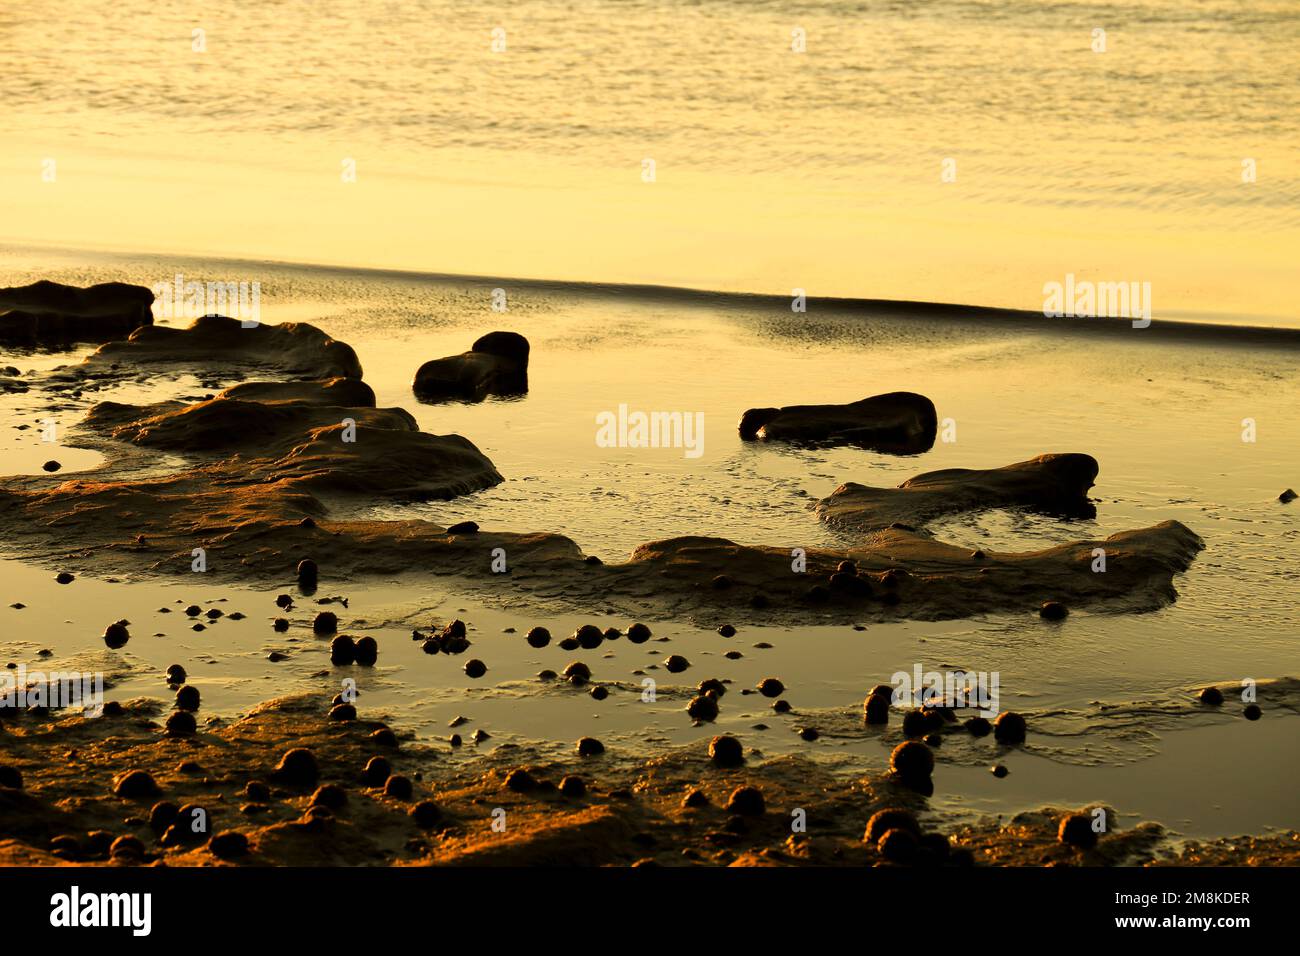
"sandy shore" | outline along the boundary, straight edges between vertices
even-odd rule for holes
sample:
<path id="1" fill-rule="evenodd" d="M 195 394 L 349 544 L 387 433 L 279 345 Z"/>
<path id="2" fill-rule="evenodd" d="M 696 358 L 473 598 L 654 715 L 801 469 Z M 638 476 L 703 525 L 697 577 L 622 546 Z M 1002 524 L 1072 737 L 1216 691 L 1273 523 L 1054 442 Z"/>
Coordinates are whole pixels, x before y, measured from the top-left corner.
<path id="1" fill-rule="evenodd" d="M 189 576 L 200 552 L 209 580 L 291 590 L 305 601 L 315 588 L 297 575 L 303 560 L 334 581 L 358 585 L 416 568 L 485 603 L 573 613 L 598 608 L 636 618 L 792 625 L 952 620 L 1015 608 L 1027 614 L 1149 612 L 1177 600 L 1174 578 L 1191 568 L 1206 543 L 1178 520 L 1033 550 L 973 549 L 941 540 L 943 520 L 996 508 L 1070 512 L 1087 507 L 1100 463 L 1082 451 L 1048 453 L 1000 467 L 919 472 L 896 488 L 848 482 L 814 503 L 808 518 L 842 529 L 853 540 L 837 548 L 805 548 L 794 563 L 787 545 L 692 535 L 645 542 L 622 563 L 597 559 L 566 535 L 424 521 L 350 518 L 361 501 L 451 500 L 503 482 L 493 461 L 466 437 L 428 434 L 403 408 L 379 408 L 352 347 L 303 322 L 242 328 L 236 320 L 209 318 L 184 329 L 145 327 L 123 340 L 117 327 L 83 363 L 4 377 L 26 402 L 84 401 L 127 382 L 194 374 L 219 392 L 146 404 L 95 403 L 68 444 L 102 456 L 101 463 L 74 476 L 23 475 L 0 481 L 0 510 L 9 554 L 63 572 L 165 579 Z M 271 699 L 238 720 L 202 717 L 191 730 L 156 699 L 124 700 L 98 720 L 37 710 L 0 720 L 13 786 L 0 789 L 0 859 L 15 864 L 54 862 L 311 864 L 870 864 L 874 863 L 997 864 L 1295 863 L 1297 834 L 1188 843 L 1158 824 L 1108 828 L 1099 840 L 1061 841 L 1059 827 L 1068 814 L 1090 814 L 1100 806 L 1046 807 L 1005 820 L 958 824 L 929 812 L 923 779 L 894 770 L 848 776 L 794 755 L 766 758 L 750 741 L 742 766 L 719 766 L 701 745 L 663 748 L 653 757 L 611 749 L 562 761 L 512 743 L 450 767 L 442 751 L 366 705 L 301 696 Z M 917 846 L 886 851 L 864 837 L 873 814 L 892 807 L 918 816 Z M 896 745 L 938 751 L 972 735 L 957 718 L 898 735 Z M 209 821 L 196 837 L 169 830 L 173 813 L 198 808 Z M 275 771 L 286 752 L 309 749 L 316 772 L 296 776 Z M 824 733 L 862 734 L 862 712 L 819 719 Z M 1293 687 L 1273 685 L 1269 705 L 1297 709 Z M 497 573 L 491 557 L 508 555 L 509 572 Z M 1098 551 L 1107 554 L 1106 574 L 1095 573 Z"/>

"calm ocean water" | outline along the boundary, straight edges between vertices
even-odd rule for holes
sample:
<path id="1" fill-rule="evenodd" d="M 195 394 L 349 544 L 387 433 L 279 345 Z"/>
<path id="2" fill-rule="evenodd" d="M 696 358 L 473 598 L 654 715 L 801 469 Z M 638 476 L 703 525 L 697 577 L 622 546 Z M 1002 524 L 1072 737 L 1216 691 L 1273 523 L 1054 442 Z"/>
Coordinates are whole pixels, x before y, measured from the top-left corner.
<path id="1" fill-rule="evenodd" d="M 509 4 L 272 0 L 186 4 L 171 0 L 53 0 L 0 13 L 0 75 L 12 148 L 0 162 L 0 192 L 9 210 L 0 238 L 140 251 L 189 252 L 485 274 L 686 284 L 718 288 L 942 300 L 1040 308 L 1043 284 L 1071 272 L 1096 279 L 1151 280 L 1157 313 L 1296 324 L 1290 293 L 1300 233 L 1299 6 L 1292 0 L 826 2 L 533 0 Z M 40 182 L 44 161 L 57 162 L 58 182 Z"/>

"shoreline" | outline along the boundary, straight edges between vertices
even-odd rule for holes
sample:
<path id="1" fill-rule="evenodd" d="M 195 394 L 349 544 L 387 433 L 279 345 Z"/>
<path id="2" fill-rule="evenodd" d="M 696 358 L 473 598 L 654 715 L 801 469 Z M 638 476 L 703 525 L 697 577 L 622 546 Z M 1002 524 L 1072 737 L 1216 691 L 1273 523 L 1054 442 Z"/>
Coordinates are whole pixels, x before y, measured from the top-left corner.
<path id="1" fill-rule="evenodd" d="M 1119 336 L 1139 333 L 1167 342 L 1300 349 L 1300 315 L 1292 319 L 1298 326 L 1273 325 L 1153 318 L 1148 328 L 1134 328 L 1128 318 L 1090 317 L 1049 317 L 1038 311 L 1007 307 L 917 300 L 808 295 L 808 306 L 837 317 L 932 319 L 947 322 L 973 321 L 983 326 L 1069 334 Z M 146 252 L 73 247 L 26 245 L 10 241 L 7 248 L 124 259 L 159 259 L 164 261 L 225 263 L 248 268 L 250 274 L 258 268 L 289 271 L 298 270 L 324 275 L 481 286 L 507 286 L 511 288 L 610 300 L 634 299 L 644 303 L 662 303 L 685 307 L 768 310 L 791 315 L 791 296 L 774 293 L 728 291 L 650 283 L 527 278 L 266 259 L 254 259 L 217 255 Z"/>

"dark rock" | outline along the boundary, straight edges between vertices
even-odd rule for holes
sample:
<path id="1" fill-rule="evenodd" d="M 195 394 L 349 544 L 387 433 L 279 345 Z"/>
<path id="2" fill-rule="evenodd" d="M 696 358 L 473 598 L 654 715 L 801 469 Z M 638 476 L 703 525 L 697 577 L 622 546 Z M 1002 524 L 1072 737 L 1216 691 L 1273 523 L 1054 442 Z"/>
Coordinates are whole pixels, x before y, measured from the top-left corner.
<path id="1" fill-rule="evenodd" d="M 355 706 L 351 703 L 344 702 L 332 706 L 327 717 L 332 721 L 355 721 L 357 718 L 357 712 Z"/>
<path id="2" fill-rule="evenodd" d="M 145 848 L 143 842 L 134 835 L 127 834 L 120 836 L 113 840 L 109 847 L 109 856 L 115 858 L 127 858 L 142 859 L 145 854 Z"/>
<path id="3" fill-rule="evenodd" d="M 1081 813 L 1074 813 L 1068 815 L 1061 820 L 1058 830 L 1058 839 L 1061 843 L 1083 849 L 1089 849 L 1096 845 L 1099 835 L 1093 830 L 1091 817 Z"/>
<path id="4" fill-rule="evenodd" d="M 487 671 L 487 667 L 481 660 L 475 659 L 470 659 L 464 666 L 464 672 L 471 678 L 476 679 L 482 677 Z"/>
<path id="5" fill-rule="evenodd" d="M 29 346 L 65 346 L 80 342 L 101 343 L 126 337 L 139 327 L 153 325 L 151 306 L 155 296 L 151 289 L 117 282 L 102 283 L 84 288 L 43 280 L 26 286 L 0 289 L 0 342 Z"/>
<path id="6" fill-rule="evenodd" d="M 106 646 L 111 649 L 119 649 L 127 644 L 130 638 L 129 633 L 125 625 L 121 622 L 116 622 L 107 626 L 103 635 L 103 639 Z"/>
<path id="7" fill-rule="evenodd" d="M 182 710 L 189 711 L 196 711 L 200 709 L 200 693 L 196 687 L 186 684 L 179 688 L 176 693 L 175 702 L 177 707 Z"/>
<path id="8" fill-rule="evenodd" d="M 60 584 L 68 584 L 75 580 L 75 576 L 72 573 L 64 571 L 65 572 L 59 572 L 56 576 L 56 582 Z"/>
<path id="9" fill-rule="evenodd" d="M 604 639 L 602 631 L 597 627 L 590 624 L 586 624 L 577 629 L 573 636 L 578 642 L 583 649 L 594 649 L 600 646 Z"/>
<path id="10" fill-rule="evenodd" d="M 408 778 L 398 775 L 392 775 L 386 781 L 384 787 L 384 794 L 397 800 L 408 801 L 413 797 L 413 787 L 411 782 Z"/>
<path id="11" fill-rule="evenodd" d="M 709 678 L 700 682 L 697 689 L 702 694 L 708 693 L 712 692 L 715 696 L 720 697 L 726 694 L 726 686 L 721 680 L 714 678 Z"/>
<path id="12" fill-rule="evenodd" d="M 842 405 L 811 405 L 747 410 L 741 418 L 739 430 L 742 440 L 785 441 L 800 443 L 824 442 L 855 445 L 893 454 L 916 454 L 932 448 L 937 432 L 937 415 L 933 403 L 922 395 L 906 392 L 893 392 Z"/>
<path id="13" fill-rule="evenodd" d="M 984 717 L 976 715 L 971 717 L 965 721 L 964 725 L 970 734 L 975 737 L 983 737 L 988 735 L 992 729 L 991 723 Z"/>
<path id="14" fill-rule="evenodd" d="M 479 525 L 472 520 L 468 520 L 451 525 L 447 529 L 447 533 L 452 534 L 476 534 L 479 530 Z"/>
<path id="15" fill-rule="evenodd" d="M 687 708 L 689 716 L 696 720 L 709 721 L 715 721 L 718 715 L 718 704 L 713 696 L 701 695 L 692 699 Z"/>
<path id="16" fill-rule="evenodd" d="M 645 625 L 641 623 L 634 623 L 627 629 L 627 637 L 630 642 L 634 644 L 642 644 L 649 640 L 652 635 L 651 630 Z"/>
<path id="17" fill-rule="evenodd" d="M 159 835 L 175 822 L 179 811 L 176 805 L 168 801 L 159 801 L 153 805 L 150 812 L 149 821 L 150 829 Z"/>
<path id="18" fill-rule="evenodd" d="M 1218 687 L 1210 686 L 1201 690 L 1199 697 L 1201 703 L 1211 706 L 1218 706 L 1222 705 L 1224 701 L 1224 696 Z"/>
<path id="19" fill-rule="evenodd" d="M 330 654 L 331 663 L 337 666 L 352 665 L 356 658 L 356 644 L 350 636 L 341 635 L 334 637 L 331 643 Z"/>
<path id="20" fill-rule="evenodd" d="M 750 786 L 742 786 L 736 788 L 730 795 L 725 808 L 728 812 L 744 816 L 761 816 L 765 811 L 765 801 L 760 789 Z"/>
<path id="21" fill-rule="evenodd" d="M 1007 711 L 999 714 L 995 720 L 993 727 L 995 739 L 1000 743 L 1007 744 L 1017 744 L 1022 743 L 1026 740 L 1027 725 L 1024 717 L 1018 713 Z"/>
<path id="22" fill-rule="evenodd" d="M 577 744 L 577 750 L 579 755 L 585 757 L 603 754 L 605 749 L 603 745 L 599 740 L 589 737 L 582 737 Z"/>
<path id="23" fill-rule="evenodd" d="M 124 772 L 115 778 L 113 791 L 116 795 L 125 799 L 136 800 L 154 796 L 159 793 L 159 788 L 151 774 L 143 770 L 135 769 Z"/>
<path id="24" fill-rule="evenodd" d="M 571 775 L 566 775 L 561 780 L 559 786 L 559 790 L 564 796 L 576 798 L 584 796 L 587 791 L 587 786 L 585 780 L 579 776 Z"/>
<path id="25" fill-rule="evenodd" d="M 321 805 L 336 811 L 345 806 L 347 802 L 347 795 L 345 790 L 337 784 L 326 784 L 319 787 L 312 795 L 309 802 L 312 805 Z"/>
<path id="26" fill-rule="evenodd" d="M 784 692 L 785 688 L 782 682 L 778 678 L 769 677 L 761 681 L 757 686 L 758 691 L 764 696 L 770 698 L 778 697 Z"/>
<path id="27" fill-rule="evenodd" d="M 681 655 L 670 655 L 664 662 L 665 668 L 671 673 L 679 673 L 689 668 L 689 661 Z"/>
<path id="28" fill-rule="evenodd" d="M 208 848 L 213 855 L 221 859 L 236 859 L 247 855 L 250 849 L 248 838 L 244 833 L 234 830 L 217 833 L 211 837 L 208 844 Z"/>
<path id="29" fill-rule="evenodd" d="M 426 800 L 414 805 L 409 812 L 409 816 L 420 829 L 429 829 L 437 825 L 442 816 L 440 808 L 434 802 Z"/>
<path id="30" fill-rule="evenodd" d="M 276 632 L 283 633 L 288 631 L 289 627 L 289 623 L 287 619 L 281 618 L 276 618 L 273 622 L 273 628 Z"/>
<path id="31" fill-rule="evenodd" d="M 731 624 L 724 624 L 717 629 L 717 633 L 726 638 L 732 637 L 736 634 L 736 630 Z"/>
<path id="32" fill-rule="evenodd" d="M 185 669 L 182 665 L 176 664 L 168 665 L 166 672 L 166 683 L 179 685 L 184 684 L 187 678 L 187 674 Z"/>
<path id="33" fill-rule="evenodd" d="M 878 850 L 884 857 L 892 862 L 901 863 L 909 863 L 917 856 L 920 846 L 916 835 L 909 830 L 900 828 L 888 830 L 882 835 L 877 845 Z"/>
<path id="34" fill-rule="evenodd" d="M 530 347 L 524 336 L 512 332 L 496 331 L 487 334 L 476 341 L 468 352 L 423 363 L 416 372 L 412 387 L 417 397 L 424 401 L 435 401 L 458 398 L 479 401 L 490 395 L 512 395 L 527 392 L 527 370 Z"/>
<path id="35" fill-rule="evenodd" d="M 710 801 L 707 795 L 702 791 L 698 789 L 691 789 L 684 798 L 682 803 L 683 807 L 692 808 L 696 808 L 708 805 Z"/>
<path id="36" fill-rule="evenodd" d="M 355 659 L 357 664 L 363 666 L 374 666 L 377 661 L 378 649 L 377 642 L 373 637 L 365 636 L 357 640 L 355 646 Z"/>
<path id="37" fill-rule="evenodd" d="M 318 635 L 331 635 L 337 633 L 338 619 L 335 613 L 328 611 L 318 612 L 313 622 L 313 632 Z"/>
<path id="38" fill-rule="evenodd" d="M 563 669 L 562 674 L 565 678 L 571 678 L 575 676 L 579 676 L 588 681 L 591 676 L 590 668 L 584 663 L 580 661 L 572 661 Z"/>
<path id="39" fill-rule="evenodd" d="M 906 781 L 927 779 L 931 776 L 934 765 L 934 758 L 930 749 L 920 741 L 910 740 L 898 745 L 891 753 L 890 766 L 893 772 Z"/>
<path id="40" fill-rule="evenodd" d="M 739 766 L 744 762 L 743 749 L 741 744 L 735 737 L 728 735 L 720 735 L 713 738 L 709 744 L 708 755 L 715 765 L 722 767 L 734 767 Z"/>
<path id="41" fill-rule="evenodd" d="M 392 774 L 392 766 L 386 758 L 379 756 L 375 756 L 368 761 L 362 772 L 362 782 L 369 787 L 378 787 L 383 785 Z"/>
<path id="42" fill-rule="evenodd" d="M 197 721 L 191 712 L 184 710 L 177 710 L 170 714 L 165 723 L 165 733 L 167 737 L 179 738 L 193 736 L 197 729 Z"/>
<path id="43" fill-rule="evenodd" d="M 888 830 L 899 829 L 907 831 L 918 837 L 921 835 L 921 828 L 914 814 L 907 810 L 899 808 L 887 808 L 876 812 L 869 818 L 863 840 L 872 845 L 876 845 Z"/>
<path id="44" fill-rule="evenodd" d="M 531 628 L 526 637 L 526 641 L 531 647 L 538 648 L 546 647 L 551 642 L 551 634 L 547 628 L 538 626 Z"/>
<path id="45" fill-rule="evenodd" d="M 1251 721 L 1255 721 L 1260 719 L 1262 715 L 1262 710 L 1257 704 L 1251 703 L 1246 706 L 1243 711 L 1245 718 Z"/>
<path id="46" fill-rule="evenodd" d="M 307 748 L 295 748 L 286 752 L 273 772 L 277 779 L 296 786 L 310 786 L 315 784 L 318 778 L 319 772 L 314 754 Z"/>
<path id="47" fill-rule="evenodd" d="M 884 724 L 888 723 L 890 708 L 890 697 L 874 694 L 866 698 L 864 705 L 864 716 L 866 724 Z"/>
<path id="48" fill-rule="evenodd" d="M 1068 608 L 1059 602 L 1049 601 L 1042 604 L 1039 611 L 1040 617 L 1046 620 L 1055 621 L 1062 620 L 1067 617 L 1069 613 Z"/>
<path id="49" fill-rule="evenodd" d="M 507 775 L 504 785 L 509 789 L 516 792 L 530 792 L 538 789 L 538 783 L 535 777 L 527 770 L 523 768 L 516 768 Z"/>
<path id="50" fill-rule="evenodd" d="M 268 786 L 263 782 L 255 780 L 248 782 L 245 786 L 243 793 L 248 799 L 260 802 L 264 802 L 270 799 L 270 791 Z"/>
<path id="51" fill-rule="evenodd" d="M 318 568 L 316 562 L 310 559 L 303 559 L 297 566 L 296 570 L 297 580 L 300 587 L 311 590 L 317 586 L 318 580 Z"/>

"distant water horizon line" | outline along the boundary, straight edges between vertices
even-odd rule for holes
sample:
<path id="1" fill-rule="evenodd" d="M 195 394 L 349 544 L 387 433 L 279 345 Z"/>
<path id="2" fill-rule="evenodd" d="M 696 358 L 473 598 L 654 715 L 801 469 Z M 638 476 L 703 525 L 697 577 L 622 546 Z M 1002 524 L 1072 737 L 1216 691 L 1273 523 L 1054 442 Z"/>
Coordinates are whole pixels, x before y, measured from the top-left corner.
<path id="1" fill-rule="evenodd" d="M 777 309 L 789 313 L 793 296 L 788 294 L 714 289 L 660 283 L 538 278 L 264 258 L 260 259 L 201 252 L 169 252 L 12 241 L 0 245 L 0 255 L 20 251 L 30 254 L 44 251 L 104 258 L 135 259 L 153 258 L 178 262 L 225 263 L 245 267 L 303 271 L 344 276 L 364 276 L 443 283 L 458 282 L 568 293 L 588 297 L 630 298 L 698 307 Z M 1186 318 L 1191 316 L 1226 317 L 1237 313 L 1207 312 L 1177 312 L 1182 318 L 1162 318 L 1156 315 L 1148 328 L 1134 328 L 1129 318 L 1095 317 L 1051 317 L 1040 311 L 969 303 L 873 297 L 805 294 L 806 304 L 850 316 L 930 318 L 943 321 L 976 320 L 988 324 L 1072 334 L 1147 335 L 1166 341 L 1212 341 L 1218 344 L 1300 348 L 1300 328 Z M 1284 316 L 1242 315 L 1242 319 L 1285 320 Z"/>

